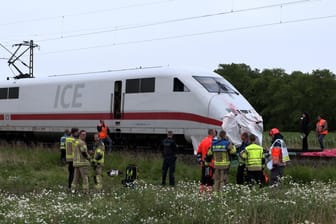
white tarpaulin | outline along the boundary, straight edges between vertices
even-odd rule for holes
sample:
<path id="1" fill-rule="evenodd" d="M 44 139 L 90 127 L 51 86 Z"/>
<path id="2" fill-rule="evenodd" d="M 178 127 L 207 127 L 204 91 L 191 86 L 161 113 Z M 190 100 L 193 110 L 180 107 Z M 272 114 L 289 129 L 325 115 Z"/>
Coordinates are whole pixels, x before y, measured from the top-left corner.
<path id="1" fill-rule="evenodd" d="M 240 135 L 244 132 L 245 132 L 253 134 L 257 137 L 257 143 L 260 144 L 262 143 L 263 124 L 262 117 L 259 115 L 255 113 L 246 113 L 248 114 L 242 113 L 236 113 L 235 115 L 232 111 L 224 116 L 222 126 L 223 130 L 225 130 L 229 138 L 235 145 L 239 145 L 241 144 L 241 140 Z"/>

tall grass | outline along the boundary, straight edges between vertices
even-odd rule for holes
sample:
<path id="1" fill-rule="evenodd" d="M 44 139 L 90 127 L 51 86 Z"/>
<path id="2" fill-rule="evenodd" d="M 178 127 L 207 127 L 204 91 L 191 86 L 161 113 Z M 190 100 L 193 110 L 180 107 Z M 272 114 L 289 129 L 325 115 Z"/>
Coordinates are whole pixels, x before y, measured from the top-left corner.
<path id="1" fill-rule="evenodd" d="M 88 195 L 67 193 L 67 167 L 59 164 L 59 151 L 56 149 L 0 147 L 0 203 L 0 223 L 244 223 L 336 223 L 336 179 L 335 160 L 294 160 L 285 170 L 286 177 L 280 186 L 261 188 L 235 185 L 235 166 L 230 171 L 230 183 L 218 194 L 207 193 L 203 194 L 198 194 L 198 181 L 200 174 L 200 170 L 192 155 L 179 155 L 175 174 L 177 181 L 177 187 L 161 187 L 161 170 L 162 160 L 160 154 L 141 152 L 126 152 L 120 151 L 107 155 L 105 170 L 114 169 L 124 170 L 128 164 L 136 164 L 139 171 L 139 177 L 135 188 L 127 188 L 120 184 L 125 175 L 115 177 L 103 176 L 104 193 L 98 194 L 92 192 Z M 90 186 L 94 182 L 90 177 Z"/>
<path id="2" fill-rule="evenodd" d="M 0 218 L 3 223 L 244 223 L 272 223 L 276 224 L 291 223 L 335 223 L 336 216 L 335 212 L 336 200 L 335 183 L 327 183 L 313 182 L 303 185 L 289 181 L 286 187 L 260 189 L 255 187 L 239 186 L 228 184 L 220 194 L 198 194 L 196 182 L 181 182 L 174 188 L 163 188 L 157 185 L 150 184 L 143 181 L 138 181 L 136 189 L 115 187 L 107 193 L 83 195 L 79 194 L 72 195 L 61 191 L 47 190 L 14 194 L 3 191 L 0 192 Z"/>

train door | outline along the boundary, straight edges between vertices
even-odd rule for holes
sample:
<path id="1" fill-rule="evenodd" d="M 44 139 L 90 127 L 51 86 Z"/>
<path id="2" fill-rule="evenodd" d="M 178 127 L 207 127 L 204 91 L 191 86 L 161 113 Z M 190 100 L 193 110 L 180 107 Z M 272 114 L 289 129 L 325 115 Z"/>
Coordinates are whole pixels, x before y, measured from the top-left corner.
<path id="1" fill-rule="evenodd" d="M 115 81 L 114 86 L 113 103 L 113 118 L 117 120 L 122 119 L 122 81 Z"/>

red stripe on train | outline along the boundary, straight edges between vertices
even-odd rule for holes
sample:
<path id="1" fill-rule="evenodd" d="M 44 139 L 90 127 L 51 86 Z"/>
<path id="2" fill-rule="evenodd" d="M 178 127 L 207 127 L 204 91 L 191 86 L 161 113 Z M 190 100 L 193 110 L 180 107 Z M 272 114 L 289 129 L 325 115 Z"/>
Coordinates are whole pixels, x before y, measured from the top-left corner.
<path id="1" fill-rule="evenodd" d="M 184 120 L 191 121 L 221 126 L 222 122 L 214 119 L 188 113 L 170 112 L 158 112 L 156 113 L 125 113 L 124 115 L 124 119 L 127 120 Z"/>
<path id="2" fill-rule="evenodd" d="M 0 114 L 0 120 L 4 120 L 4 115 L 2 114 Z"/>
<path id="3" fill-rule="evenodd" d="M 195 114 L 174 112 L 157 112 L 153 113 L 145 112 L 143 113 L 124 113 L 121 120 L 182 120 L 191 121 L 209 124 L 220 126 L 222 122 L 218 120 L 206 117 L 200 116 Z M 113 119 L 113 115 L 109 113 L 70 113 L 66 114 L 11 114 L 11 120 L 96 120 L 105 119 L 103 120 Z"/>
<path id="4" fill-rule="evenodd" d="M 112 119 L 112 118 L 111 114 L 107 113 L 70 113 L 66 114 L 12 114 L 11 116 L 11 120 L 93 120 L 108 119 Z"/>

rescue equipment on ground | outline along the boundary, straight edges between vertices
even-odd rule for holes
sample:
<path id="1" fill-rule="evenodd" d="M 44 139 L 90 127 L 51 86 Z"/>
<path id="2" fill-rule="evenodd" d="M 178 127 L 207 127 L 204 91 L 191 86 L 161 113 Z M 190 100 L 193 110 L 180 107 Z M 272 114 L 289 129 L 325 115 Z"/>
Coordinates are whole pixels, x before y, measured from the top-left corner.
<path id="1" fill-rule="evenodd" d="M 121 171 L 117 169 L 112 169 L 108 171 L 107 170 L 107 175 L 111 177 L 116 176 L 118 176 L 122 174 L 122 171 Z"/>
<path id="2" fill-rule="evenodd" d="M 129 164 L 126 168 L 126 173 L 125 178 L 126 179 L 122 180 L 122 184 L 126 187 L 130 187 L 134 188 L 135 187 L 135 183 L 134 182 L 137 178 L 137 169 L 136 165 L 132 164 Z"/>

